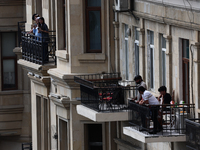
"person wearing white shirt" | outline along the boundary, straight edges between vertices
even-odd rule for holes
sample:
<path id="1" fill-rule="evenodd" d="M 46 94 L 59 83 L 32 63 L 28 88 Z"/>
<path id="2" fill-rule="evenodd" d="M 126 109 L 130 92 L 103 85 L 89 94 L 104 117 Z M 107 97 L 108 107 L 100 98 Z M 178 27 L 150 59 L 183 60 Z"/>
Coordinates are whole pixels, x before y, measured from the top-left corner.
<path id="1" fill-rule="evenodd" d="M 162 126 L 159 123 L 157 118 L 158 114 L 159 106 L 159 101 L 148 91 L 142 86 L 138 88 L 139 93 L 142 95 L 142 100 L 139 101 L 140 106 L 141 105 L 146 104 L 152 105 L 150 107 L 151 114 L 152 113 L 151 117 L 153 121 L 154 125 L 153 132 L 150 133 L 156 134 L 158 132 L 156 131 L 160 131 L 162 130 Z M 142 118 L 143 122 L 146 118 Z"/>

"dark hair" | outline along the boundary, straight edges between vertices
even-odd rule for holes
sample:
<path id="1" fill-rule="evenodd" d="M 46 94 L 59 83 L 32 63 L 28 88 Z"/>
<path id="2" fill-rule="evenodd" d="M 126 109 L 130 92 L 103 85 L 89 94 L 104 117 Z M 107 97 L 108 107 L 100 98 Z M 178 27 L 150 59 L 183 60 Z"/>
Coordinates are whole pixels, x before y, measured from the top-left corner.
<path id="1" fill-rule="evenodd" d="M 43 17 L 38 18 L 42 20 L 43 20 L 43 25 L 45 22 L 45 21 Z"/>
<path id="2" fill-rule="evenodd" d="M 37 14 L 33 14 L 32 19 L 33 20 L 35 20 L 35 16 L 39 17 L 40 16 L 36 13 Z"/>
<path id="3" fill-rule="evenodd" d="M 134 78 L 134 81 L 141 79 L 142 81 L 142 77 L 140 75 L 136 75 Z"/>
<path id="4" fill-rule="evenodd" d="M 138 91 L 140 91 L 144 92 L 146 89 L 142 86 L 141 85 L 138 89 Z"/>
<path id="5" fill-rule="evenodd" d="M 167 89 L 165 86 L 161 86 L 158 90 L 159 92 L 164 91 L 165 91 L 166 93 Z"/>

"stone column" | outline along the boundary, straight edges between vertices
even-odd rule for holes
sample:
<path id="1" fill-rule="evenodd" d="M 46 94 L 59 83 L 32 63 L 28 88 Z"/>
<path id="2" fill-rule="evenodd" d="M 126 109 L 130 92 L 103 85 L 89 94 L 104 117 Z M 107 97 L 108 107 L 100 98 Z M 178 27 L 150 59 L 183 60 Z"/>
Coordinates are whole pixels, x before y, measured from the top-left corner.
<path id="1" fill-rule="evenodd" d="M 191 86 L 193 81 L 193 94 L 191 90 L 190 91 L 190 103 L 194 102 L 195 103 L 195 107 L 198 113 L 200 113 L 200 91 L 199 93 L 200 87 L 200 74 L 199 76 L 200 72 L 200 42 L 198 43 L 192 44 L 192 48 L 191 46 L 193 53 L 193 78 L 191 78 Z M 197 113 L 195 113 L 197 118 L 198 117 L 199 117 Z M 192 97 L 192 93 L 193 95 L 193 100 L 191 99 Z"/>
<path id="2" fill-rule="evenodd" d="M 172 73 L 172 37 L 169 35 L 164 35 L 164 37 L 166 40 L 166 53 L 165 51 L 166 55 L 166 86 L 169 93 L 172 93 L 172 76 L 173 78 Z"/>
<path id="3" fill-rule="evenodd" d="M 141 76 L 142 76 L 144 81 L 146 80 L 145 69 L 145 29 L 136 28 L 138 29 L 137 30 L 139 33 L 139 71 Z"/>

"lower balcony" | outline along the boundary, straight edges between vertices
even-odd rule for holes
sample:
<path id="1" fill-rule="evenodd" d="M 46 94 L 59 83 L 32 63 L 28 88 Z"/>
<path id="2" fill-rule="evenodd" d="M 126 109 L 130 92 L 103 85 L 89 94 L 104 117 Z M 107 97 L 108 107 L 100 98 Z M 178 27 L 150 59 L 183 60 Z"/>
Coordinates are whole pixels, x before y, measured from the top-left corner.
<path id="1" fill-rule="evenodd" d="M 127 98 L 127 97 L 131 97 L 131 94 L 133 94 L 135 89 L 135 87 L 130 85 L 131 84 L 125 86 L 121 84 L 121 79 L 120 74 L 117 73 L 113 74 L 99 74 L 87 75 L 77 76 L 74 78 L 76 82 L 80 84 L 81 98 L 81 105 L 77 105 L 77 113 L 87 118 L 96 122 L 122 121 L 128 121 Z"/>
<path id="2" fill-rule="evenodd" d="M 188 150 L 199 150 L 200 148 L 200 119 L 186 119 L 186 141 L 187 139 L 186 145 Z"/>
<path id="3" fill-rule="evenodd" d="M 193 104 L 187 104 L 165 105 L 140 105 L 130 100 L 129 105 L 129 122 L 130 126 L 126 127 L 123 128 L 123 133 L 126 135 L 131 137 L 144 143 L 163 142 L 185 142 L 186 140 L 186 126 L 185 119 L 192 118 L 194 118 L 194 113 L 195 105 Z"/>

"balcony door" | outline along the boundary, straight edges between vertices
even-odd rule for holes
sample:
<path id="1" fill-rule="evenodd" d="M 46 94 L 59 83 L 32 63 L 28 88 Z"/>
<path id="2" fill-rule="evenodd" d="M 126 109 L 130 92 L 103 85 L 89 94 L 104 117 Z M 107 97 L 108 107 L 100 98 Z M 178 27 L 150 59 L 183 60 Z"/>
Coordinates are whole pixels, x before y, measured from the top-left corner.
<path id="1" fill-rule="evenodd" d="M 84 128 L 85 130 L 85 149 L 88 150 L 103 150 L 103 141 L 102 128 L 102 124 L 85 124 Z"/>
<path id="2" fill-rule="evenodd" d="M 183 90 L 182 88 L 183 94 L 183 100 L 185 103 L 189 103 L 189 85 L 190 87 L 189 82 L 189 40 L 183 39 L 182 40 L 182 70 L 183 88 L 182 86 Z"/>

